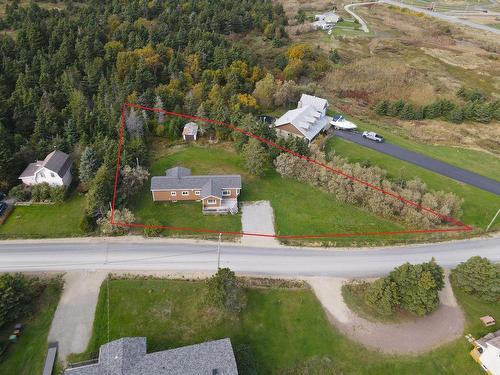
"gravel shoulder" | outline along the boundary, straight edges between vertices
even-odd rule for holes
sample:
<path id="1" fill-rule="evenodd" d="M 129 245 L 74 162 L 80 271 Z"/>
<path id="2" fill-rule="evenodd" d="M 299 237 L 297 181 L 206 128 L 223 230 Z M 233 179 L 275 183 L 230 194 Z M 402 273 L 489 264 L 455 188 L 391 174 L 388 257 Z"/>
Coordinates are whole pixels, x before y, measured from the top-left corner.
<path id="1" fill-rule="evenodd" d="M 344 302 L 341 292 L 341 288 L 346 279 L 321 277 L 306 279 L 328 314 L 329 319 L 340 331 L 351 339 L 368 347 L 385 353 L 396 354 L 417 354 L 431 350 L 436 347 L 452 341 L 458 338 L 462 335 L 465 323 L 464 315 L 455 298 L 447 275 L 445 279 L 445 286 L 440 293 L 440 307 L 430 315 L 412 321 L 394 324 L 375 323 L 362 318 L 350 310 Z"/>

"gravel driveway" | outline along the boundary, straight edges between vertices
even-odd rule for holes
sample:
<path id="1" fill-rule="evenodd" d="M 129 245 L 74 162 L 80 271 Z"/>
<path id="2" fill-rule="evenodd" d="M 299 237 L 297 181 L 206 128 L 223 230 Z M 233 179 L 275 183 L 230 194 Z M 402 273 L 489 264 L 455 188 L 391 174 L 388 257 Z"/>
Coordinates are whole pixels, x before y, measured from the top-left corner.
<path id="1" fill-rule="evenodd" d="M 91 336 L 95 313 L 100 287 L 102 283 L 106 278 L 107 272 L 102 272 L 76 271 L 67 273 L 64 277 L 64 289 L 49 332 L 49 342 L 56 341 L 59 343 L 58 355 L 60 360 L 65 363 L 67 356 L 72 353 L 81 353 L 86 349 Z"/>
<path id="2" fill-rule="evenodd" d="M 324 308 L 328 313 L 331 322 L 347 337 L 368 347 L 382 352 L 394 354 L 414 354 L 424 352 L 459 338 L 463 332 L 465 322 L 463 312 L 457 304 L 447 276 L 446 275 L 444 288 L 440 293 L 440 305 L 437 310 L 427 316 L 412 321 L 394 324 L 388 324 L 372 322 L 362 318 L 351 311 L 344 302 L 341 293 L 341 288 L 346 279 L 321 277 L 307 279 Z"/>
<path id="3" fill-rule="evenodd" d="M 455 166 L 406 149 L 388 142 L 380 143 L 364 139 L 360 133 L 347 132 L 343 131 L 336 131 L 335 135 L 341 138 L 368 148 L 381 152 L 399 159 L 416 165 L 458 181 L 498 195 L 500 195 L 500 182 Z"/>
<path id="4" fill-rule="evenodd" d="M 258 201 L 254 202 L 243 202 L 242 211 L 242 229 L 244 233 L 265 234 L 275 235 L 274 220 L 274 213 L 269 201 Z M 271 247 L 275 247 L 279 246 L 279 242 L 275 238 L 271 237 L 243 236 L 242 237 L 241 243 L 248 246 Z"/>

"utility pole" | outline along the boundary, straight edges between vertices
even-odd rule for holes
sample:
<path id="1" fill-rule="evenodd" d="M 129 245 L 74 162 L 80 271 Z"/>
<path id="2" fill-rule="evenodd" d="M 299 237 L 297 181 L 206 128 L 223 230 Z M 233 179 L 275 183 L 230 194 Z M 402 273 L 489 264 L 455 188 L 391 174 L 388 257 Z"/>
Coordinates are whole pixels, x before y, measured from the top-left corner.
<path id="1" fill-rule="evenodd" d="M 500 209 L 498 209 L 498 210 L 493 218 L 489 224 L 486 229 L 486 231 L 488 231 L 500 213 Z"/>
<path id="2" fill-rule="evenodd" d="M 219 233 L 218 243 L 217 250 L 217 268 L 219 271 L 220 267 L 220 253 L 221 237 L 221 233 Z"/>

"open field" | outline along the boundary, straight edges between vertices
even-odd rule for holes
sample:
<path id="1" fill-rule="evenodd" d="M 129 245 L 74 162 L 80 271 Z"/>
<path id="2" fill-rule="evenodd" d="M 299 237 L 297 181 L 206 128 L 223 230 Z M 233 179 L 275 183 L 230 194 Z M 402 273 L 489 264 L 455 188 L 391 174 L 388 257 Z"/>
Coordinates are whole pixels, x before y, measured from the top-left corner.
<path id="1" fill-rule="evenodd" d="M 340 155 L 347 157 L 351 162 L 360 162 L 369 161 L 372 165 L 376 165 L 388 171 L 389 178 L 403 178 L 407 180 L 415 178 L 419 178 L 423 181 L 432 189 L 453 192 L 465 200 L 462 205 L 463 215 L 461 220 L 479 229 L 484 229 L 500 206 L 500 197 L 473 187 L 460 183 L 448 178 L 414 165 L 375 151 L 335 137 L 330 140 L 328 146 L 328 151 L 333 153 L 333 150 Z M 492 230 L 496 229 L 500 229 L 500 222 L 498 222 L 492 226 Z"/>
<path id="2" fill-rule="evenodd" d="M 73 193 L 65 202 L 61 203 L 46 205 L 17 206 L 8 219 L 0 228 L 0 239 L 5 238 L 43 238 L 72 237 L 84 235 L 79 228 L 80 222 L 84 214 L 84 207 L 85 201 L 83 196 L 77 193 Z"/>
<path id="3" fill-rule="evenodd" d="M 46 353 L 48 347 L 47 338 L 50 327 L 61 293 L 61 285 L 59 281 L 51 281 L 36 303 L 36 307 L 32 316 L 20 320 L 25 328 L 18 342 L 10 347 L 7 353 L 4 361 L 0 361 L 0 373 L 5 374 L 28 375 L 41 374 L 44 364 Z M 3 341 L 12 330 L 12 325 L 9 325 L 0 331 L 0 336 Z"/>
<path id="4" fill-rule="evenodd" d="M 245 171 L 242 156 L 229 149 L 218 146 L 178 146 L 170 153 L 167 148 L 163 150 L 163 158 L 156 154 L 151 169 L 153 175 L 164 174 L 165 169 L 175 166 L 184 166 L 192 169 L 193 174 L 222 173 L 242 174 L 243 185 L 240 201 L 270 200 L 274 210 L 276 221 L 276 233 L 280 235 L 300 235 L 365 231 L 382 231 L 403 229 L 400 225 L 375 217 L 356 207 L 336 201 L 333 196 L 309 185 L 281 178 L 276 172 L 271 171 L 261 178 L 249 175 Z M 162 225 L 195 227 L 195 224 L 226 231 L 241 229 L 240 216 L 204 216 L 201 212 L 200 203 L 192 202 L 188 203 L 160 204 L 153 204 L 149 190 L 145 190 L 137 205 L 130 207 L 134 210 L 138 223 L 153 217 L 166 220 Z M 352 239 L 338 239 L 339 243 L 352 243 Z M 363 238 L 369 242 L 378 240 L 375 238 Z"/>
<path id="5" fill-rule="evenodd" d="M 372 374 L 481 374 L 481 370 L 468 354 L 472 348 L 464 338 L 423 355 L 415 356 L 391 356 L 378 354 L 350 341 L 331 326 L 317 299 L 308 288 L 288 289 L 274 287 L 268 288 L 246 288 L 247 306 L 240 314 L 230 315 L 209 309 L 203 302 L 203 282 L 150 279 L 120 280 L 110 281 L 110 340 L 125 336 L 148 336 L 148 351 L 155 351 L 227 337 L 231 339 L 241 374 Z M 486 304 L 470 296 L 457 291 L 457 299 L 463 307 L 467 317 L 467 332 L 479 337 L 488 331 L 479 325 L 479 315 L 489 314 L 500 315 L 500 304 Z M 102 285 L 91 342 L 86 352 L 73 358 L 79 360 L 95 357 L 99 346 L 107 341 L 106 305 L 106 286 Z M 144 319 L 145 315 L 152 319 Z"/>

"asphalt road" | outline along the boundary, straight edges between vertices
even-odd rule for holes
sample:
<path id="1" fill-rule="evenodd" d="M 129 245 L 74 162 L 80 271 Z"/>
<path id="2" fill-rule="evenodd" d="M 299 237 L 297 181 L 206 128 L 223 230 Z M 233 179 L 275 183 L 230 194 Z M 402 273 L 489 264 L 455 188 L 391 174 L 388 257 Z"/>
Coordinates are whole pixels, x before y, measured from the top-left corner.
<path id="1" fill-rule="evenodd" d="M 341 138 L 358 144 L 365 147 L 372 149 L 411 163 L 461 182 L 495 194 L 500 195 L 500 182 L 452 165 L 406 149 L 387 142 L 381 143 L 366 139 L 362 137 L 361 133 L 356 133 L 341 131 L 335 131 L 336 135 Z"/>
<path id="2" fill-rule="evenodd" d="M 62 271 L 81 270 L 197 272 L 214 272 L 217 268 L 217 244 L 207 242 L 199 243 L 171 240 L 147 240 L 136 237 L 132 238 L 102 239 L 77 239 L 34 241 L 0 241 L 0 272 L 27 271 Z M 349 249 L 340 250 L 287 248 L 262 248 L 223 243 L 221 247 L 221 267 L 227 266 L 239 273 L 274 276 L 327 276 L 350 277 L 370 277 L 380 275 L 389 271 L 394 267 L 406 261 L 416 263 L 430 260 L 433 256 L 442 267 L 450 268 L 474 255 L 481 255 L 497 262 L 500 262 L 500 237 L 485 239 L 479 239 L 412 246 L 365 250 Z"/>

